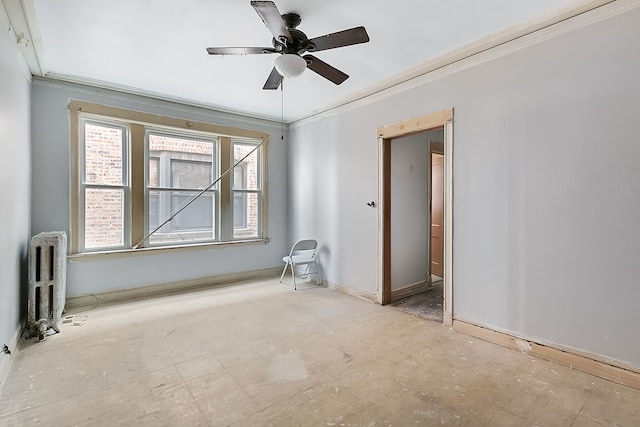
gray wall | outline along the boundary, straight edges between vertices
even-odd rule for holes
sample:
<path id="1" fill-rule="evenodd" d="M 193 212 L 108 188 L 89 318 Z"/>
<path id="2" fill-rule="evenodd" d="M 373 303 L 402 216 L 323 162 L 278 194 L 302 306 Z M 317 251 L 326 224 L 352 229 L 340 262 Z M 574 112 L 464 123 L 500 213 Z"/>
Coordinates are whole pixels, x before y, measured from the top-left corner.
<path id="1" fill-rule="evenodd" d="M 323 259 L 326 279 L 367 295 L 377 292 L 378 213 L 364 205 L 366 201 L 376 199 L 378 192 L 378 149 L 376 127 L 454 106 L 454 226 L 453 305 L 454 317 L 527 337 L 570 347 L 640 365 L 640 346 L 637 339 L 640 263 L 640 198 L 638 188 L 640 181 L 640 48 L 640 7 L 636 9 L 422 85 L 355 108 L 291 125 L 290 159 L 292 177 L 304 173 L 304 179 L 291 179 L 291 236 L 314 233 L 332 256 Z"/>
<path id="2" fill-rule="evenodd" d="M 198 121 L 265 131 L 272 135 L 268 151 L 269 230 L 270 244 L 239 245 L 182 251 L 178 253 L 165 252 L 148 255 L 94 259 L 70 259 L 67 275 L 67 295 L 71 296 L 195 279 L 205 277 L 282 266 L 281 258 L 288 250 L 287 228 L 286 224 L 287 186 L 286 166 L 287 162 L 286 142 L 281 142 L 281 124 L 273 122 L 248 118 L 136 96 L 84 86 L 34 80 L 32 91 L 33 179 L 32 232 L 63 230 L 70 233 L 69 187 L 70 183 L 70 147 L 68 102 L 75 99 L 146 112 Z"/>
<path id="3" fill-rule="evenodd" d="M 22 322 L 22 316 L 26 311 L 26 300 L 22 298 L 26 289 L 26 260 L 28 248 L 30 217 L 30 118 L 30 82 L 25 68 L 23 68 L 19 51 L 6 30 L 0 34 L 0 200 L 2 200 L 0 212 L 0 273 L 0 347 L 4 344 L 11 345 Z M 0 371 L 8 357 L 0 352 Z M 0 23 L 3 29 L 7 28 L 0 15 Z"/>

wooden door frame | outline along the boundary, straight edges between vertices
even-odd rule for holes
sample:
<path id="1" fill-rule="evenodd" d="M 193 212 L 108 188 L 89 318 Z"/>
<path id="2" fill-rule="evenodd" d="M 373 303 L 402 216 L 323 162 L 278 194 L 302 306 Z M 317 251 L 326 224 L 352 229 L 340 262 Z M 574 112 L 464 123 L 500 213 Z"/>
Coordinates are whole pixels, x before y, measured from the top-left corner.
<path id="1" fill-rule="evenodd" d="M 392 140 L 442 127 L 444 128 L 444 248 L 444 275 L 443 279 L 444 293 L 444 302 L 443 323 L 448 326 L 452 325 L 453 317 L 452 297 L 453 293 L 453 277 L 452 272 L 453 258 L 453 125 L 453 108 L 444 110 L 380 127 L 377 131 L 378 138 L 379 164 L 379 201 L 378 276 L 377 299 L 380 304 L 385 305 L 391 303 L 391 144 Z"/>

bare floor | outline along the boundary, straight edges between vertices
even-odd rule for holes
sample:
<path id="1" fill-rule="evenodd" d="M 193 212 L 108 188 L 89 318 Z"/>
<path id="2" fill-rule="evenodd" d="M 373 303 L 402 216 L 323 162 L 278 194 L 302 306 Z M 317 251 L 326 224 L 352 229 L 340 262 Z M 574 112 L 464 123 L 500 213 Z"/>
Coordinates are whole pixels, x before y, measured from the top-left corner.
<path id="1" fill-rule="evenodd" d="M 443 282 L 441 278 L 433 282 L 430 288 L 420 293 L 395 301 L 392 306 L 404 311 L 426 319 L 443 322 Z"/>
<path id="2" fill-rule="evenodd" d="M 85 425 L 108 426 L 207 426 L 230 425 L 253 426 L 407 426 L 412 425 L 525 426 L 638 426 L 640 421 L 640 392 L 608 381 L 460 334 L 435 322 L 312 285 L 296 291 L 274 279 L 88 309 L 76 317 L 78 325 L 64 324 L 61 332 L 40 343 L 23 343 L 0 396 L 0 426 L 44 425 L 49 426 Z"/>

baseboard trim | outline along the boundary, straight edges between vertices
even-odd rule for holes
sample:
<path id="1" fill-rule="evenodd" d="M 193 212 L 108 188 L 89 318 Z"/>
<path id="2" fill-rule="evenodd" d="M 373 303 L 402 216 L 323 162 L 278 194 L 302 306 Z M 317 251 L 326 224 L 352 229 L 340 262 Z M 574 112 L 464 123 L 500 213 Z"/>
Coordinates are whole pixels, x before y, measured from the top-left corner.
<path id="1" fill-rule="evenodd" d="M 391 302 L 394 302 L 400 299 L 408 297 L 422 292 L 430 288 L 429 281 L 422 281 L 417 283 L 413 284 L 401 289 L 391 291 Z"/>
<path id="2" fill-rule="evenodd" d="M 615 364 L 610 360 L 604 361 L 601 356 L 567 348 L 558 348 L 554 346 L 522 338 L 463 321 L 453 319 L 453 329 L 459 332 L 515 350 L 550 361 L 630 387 L 640 390 L 640 368 L 620 362 Z"/>
<path id="3" fill-rule="evenodd" d="M 65 307 L 70 308 L 100 304 L 111 303 L 172 293 L 198 290 L 232 284 L 243 281 L 270 278 L 279 276 L 283 267 L 274 267 L 272 268 L 251 271 L 210 276 L 193 279 L 150 285 L 135 288 L 110 291 L 101 293 L 72 296 L 67 298 Z"/>
<path id="4" fill-rule="evenodd" d="M 12 354 L 8 355 L 0 352 L 0 389 L 1 391 L 8 377 L 13 361 L 17 355 L 19 350 L 18 347 L 19 339 L 24 325 L 20 325 L 15 332 L 12 338 L 7 344 Z"/>
<path id="5" fill-rule="evenodd" d="M 377 295 L 375 294 L 364 293 L 353 288 L 348 286 L 325 281 L 325 283 L 329 289 L 335 290 L 341 293 L 349 295 L 357 298 L 366 300 L 374 303 L 378 303 L 377 299 Z"/>

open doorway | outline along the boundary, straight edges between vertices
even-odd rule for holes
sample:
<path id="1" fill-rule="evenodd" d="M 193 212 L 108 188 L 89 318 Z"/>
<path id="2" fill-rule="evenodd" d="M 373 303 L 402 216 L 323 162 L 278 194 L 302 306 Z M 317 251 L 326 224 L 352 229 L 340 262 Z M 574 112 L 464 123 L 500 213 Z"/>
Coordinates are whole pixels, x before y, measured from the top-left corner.
<path id="1" fill-rule="evenodd" d="M 441 319 L 445 325 L 451 325 L 453 320 L 452 301 L 452 185 L 452 164 L 453 142 L 452 134 L 453 109 L 447 109 L 439 112 L 393 124 L 378 129 L 380 153 L 380 162 L 379 259 L 379 276 L 378 299 L 381 304 L 389 304 L 396 300 L 433 287 L 441 277 L 443 314 Z M 406 189 L 398 186 L 396 172 L 403 172 L 402 167 L 392 170 L 393 153 L 402 143 L 423 144 L 422 156 L 426 159 L 423 173 L 426 177 L 426 182 L 422 184 L 422 191 L 428 194 L 428 202 L 424 202 L 426 214 L 422 214 L 418 205 L 412 201 L 413 205 L 394 204 L 393 199 L 401 198 Z M 433 217 L 431 210 L 434 193 L 431 188 L 431 182 L 439 179 L 430 173 L 439 167 L 442 171 L 442 193 L 434 195 L 440 198 L 442 207 L 441 224 L 431 224 Z M 410 235 L 406 230 L 393 225 L 393 221 L 399 222 L 417 218 L 423 222 L 424 234 L 414 225 L 409 225 Z M 403 253 L 408 254 L 404 265 L 394 262 L 394 256 Z M 433 250 L 432 236 L 441 243 L 442 250 Z M 411 173 L 418 162 L 411 161 L 404 165 Z M 414 188 L 421 181 L 414 176 L 410 179 Z M 432 145 L 430 137 L 435 133 L 441 135 Z M 396 243 L 399 241 L 409 244 L 410 240 L 418 242 L 405 247 Z M 415 161 L 418 157 L 413 152 L 404 156 L 412 156 Z M 433 269 L 442 276 L 432 277 Z M 422 280 L 415 274 L 422 274 Z M 409 271 L 417 272 L 410 276 Z M 435 160 L 436 166 L 431 165 Z"/>
<path id="2" fill-rule="evenodd" d="M 443 322 L 443 314 L 444 206 L 444 127 L 435 129 L 396 139 L 391 144 L 391 224 L 391 303 L 394 307 L 426 319 Z"/>

